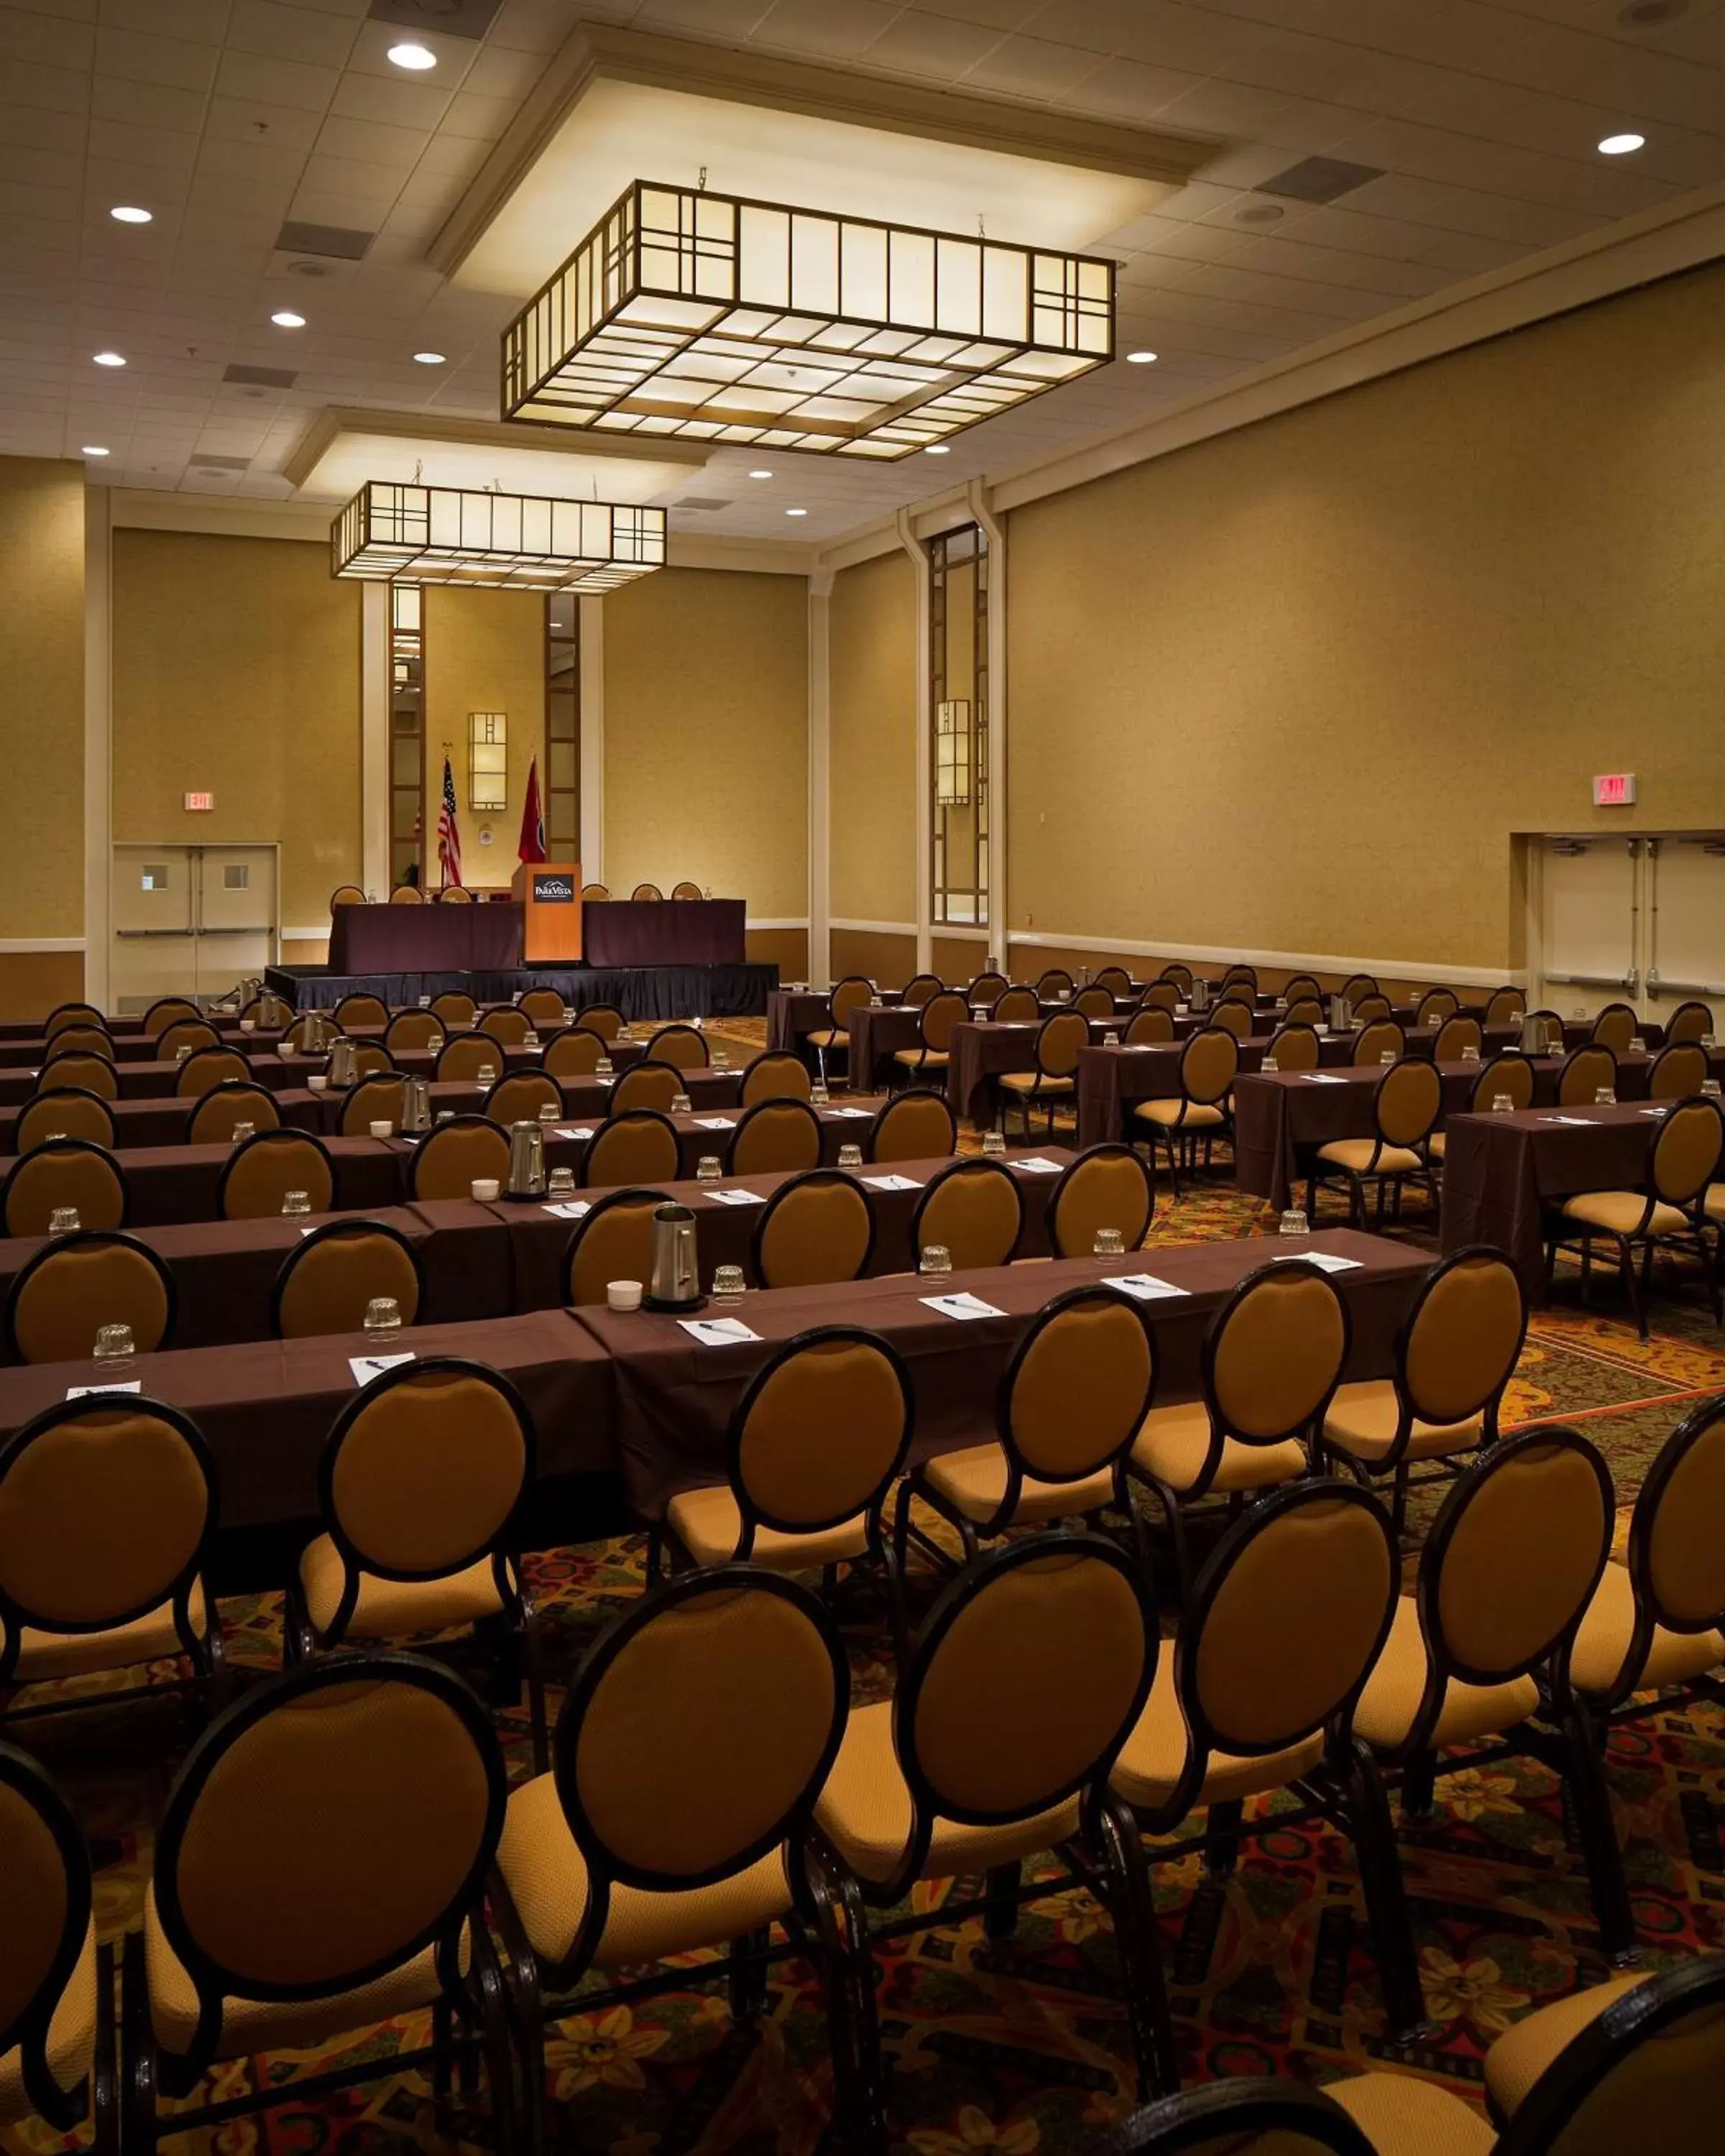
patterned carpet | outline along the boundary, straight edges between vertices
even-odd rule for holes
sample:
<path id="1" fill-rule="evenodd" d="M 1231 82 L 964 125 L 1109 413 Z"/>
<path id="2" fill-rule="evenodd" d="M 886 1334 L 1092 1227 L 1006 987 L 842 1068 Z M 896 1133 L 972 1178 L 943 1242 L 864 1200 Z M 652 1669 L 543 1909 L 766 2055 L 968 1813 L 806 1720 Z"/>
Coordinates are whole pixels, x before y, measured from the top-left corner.
<path id="1" fill-rule="evenodd" d="M 1226 1884 L 1205 1879 L 1195 1858 L 1158 1873 L 1158 1904 L 1185 2079 L 1283 2070 L 1315 2079 L 1385 2061 L 1475 2094 L 1484 2047 L 1523 2011 L 1605 1974 L 1579 1858 L 1567 1841 L 1556 1782 L 1523 1761 L 1441 1783 L 1435 1821 L 1402 1843 L 1435 2040 L 1413 2056 L 1387 2049 L 1356 1873 L 1348 1846 L 1322 1825 L 1279 1830 L 1248 1845 Z M 1071 1894 L 1027 1908 L 1013 1941 L 991 1946 L 974 1922 L 896 1941 L 883 1953 L 880 1999 L 893 2139 L 925 2156 L 1013 2156 L 1093 2149 L 1132 2100 L 1129 2057 L 1108 1925 L 1085 1896 Z M 547 2059 L 556 2145 L 633 2156 L 682 2156 L 683 2151 L 805 2156 L 825 2133 L 829 2092 L 819 1994 L 806 1969 L 779 1964 L 758 2033 L 733 2030 L 718 1993 L 696 1989 L 562 2023 Z M 1697 1294 L 1661 1295 L 1645 1344 L 1609 1303 L 1583 1315 L 1562 1283 L 1556 1307 L 1535 1317 L 1507 1404 L 1506 1425 L 1559 1418 L 1579 1423 L 1606 1453 L 1625 1510 L 1665 1435 L 1697 1397 L 1725 1389 L 1725 1345 Z M 1613 1738 L 1610 1777 L 1648 1967 L 1725 1943 L 1725 1713 L 1652 1717 Z M 181 1710 L 167 1704 L 66 1719 L 33 1738 L 70 1795 L 99 1862 L 98 1922 L 110 1938 L 138 1924 L 156 1817 L 186 1735 Z M 417 2075 L 389 2076 L 346 2095 L 166 2142 L 170 2149 L 367 2151 L 444 2146 Z M 609 1616 L 641 1588 L 643 1543 L 633 1536 L 543 1553 L 529 1562 L 559 1681 Z M 1219 1178 L 1176 1206 L 1162 1199 L 1151 1246 L 1264 1232 L 1266 1211 Z M 836 1604 L 850 1644 L 857 1699 L 889 1691 L 892 1672 L 875 1590 L 841 1582 Z M 244 1669 L 279 1667 L 278 1607 L 265 1596 L 223 1604 L 232 1658 Z M 379 2061 L 425 2039 L 423 2019 L 361 2032 L 316 2055 L 319 2064 L 369 2054 Z M 311 2058 L 295 2053 L 223 2067 L 213 2093 L 287 2079 Z M 39 2150 L 69 2145 L 36 2124 L 0 2134 L 4 2147 Z M 511 1713 L 505 1723 L 516 1771 L 526 1772 L 525 1718 Z M 1438 1499 L 1414 1502 L 1409 1542 L 1416 1549 Z M 758 1045 L 759 1029 L 731 1024 L 724 1033 L 740 1047 Z M 459 2138 L 481 2145 L 486 2125 L 475 2115 Z M 1404 1232 L 1427 1242 L 1430 1224 L 1410 1214 Z M 919 1907 L 948 1897 L 943 1887 L 918 1891 Z M 926 1572 L 911 1583 L 924 1604 L 933 1584 Z"/>

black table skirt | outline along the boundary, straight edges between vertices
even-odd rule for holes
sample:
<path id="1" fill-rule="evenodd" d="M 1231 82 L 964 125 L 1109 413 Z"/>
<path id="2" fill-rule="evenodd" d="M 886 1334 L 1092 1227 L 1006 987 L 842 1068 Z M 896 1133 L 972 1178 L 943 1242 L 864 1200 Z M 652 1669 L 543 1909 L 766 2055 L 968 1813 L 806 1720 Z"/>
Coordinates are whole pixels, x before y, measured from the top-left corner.
<path id="1" fill-rule="evenodd" d="M 419 997 L 463 991 L 481 1003 L 505 1003 L 530 988 L 550 987 L 578 1011 L 596 1003 L 614 1004 L 631 1023 L 690 1017 L 764 1016 L 768 993 L 778 985 L 778 967 L 770 963 L 621 968 L 531 968 L 500 971 L 405 972 L 396 973 L 342 974 L 316 967 L 271 968 L 267 984 L 300 1010 L 334 1009 L 348 993 L 375 994 L 393 1008 L 414 1005 Z"/>

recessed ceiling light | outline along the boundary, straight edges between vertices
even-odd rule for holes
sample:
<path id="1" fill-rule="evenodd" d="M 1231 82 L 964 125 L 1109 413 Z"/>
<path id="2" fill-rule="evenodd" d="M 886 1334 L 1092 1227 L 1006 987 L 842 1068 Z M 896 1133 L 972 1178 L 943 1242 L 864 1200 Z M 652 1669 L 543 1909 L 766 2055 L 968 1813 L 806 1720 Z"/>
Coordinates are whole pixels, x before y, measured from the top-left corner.
<path id="1" fill-rule="evenodd" d="M 110 453 L 106 446 L 85 444 L 82 446 L 80 452 L 84 456 L 99 458 L 105 457 Z"/>
<path id="2" fill-rule="evenodd" d="M 762 468 L 750 470 L 747 475 L 752 480 L 769 480 L 773 475 L 773 470 Z"/>
<path id="3" fill-rule="evenodd" d="M 390 47 L 388 50 L 388 59 L 395 65 L 408 71 L 424 71 L 434 68 L 437 64 L 436 55 L 424 45 L 411 42 L 404 42 Z"/>
<path id="4" fill-rule="evenodd" d="M 431 351 L 420 351 L 413 355 L 413 360 L 418 363 L 429 366 L 446 363 L 446 356 L 440 352 Z"/>
<path id="5" fill-rule="evenodd" d="M 113 207 L 109 213 L 113 219 L 127 224 L 141 225 L 153 221 L 153 213 L 141 207 L 122 205 Z"/>
<path id="6" fill-rule="evenodd" d="M 786 510 L 785 514 L 790 517 L 801 517 L 805 516 L 809 513 L 805 508 L 798 507 L 793 507 Z"/>
<path id="7" fill-rule="evenodd" d="M 102 351 L 92 356 L 95 363 L 109 367 L 122 367 L 127 363 L 123 356 L 110 351 Z"/>
<path id="8" fill-rule="evenodd" d="M 1137 365 L 1145 365 L 1155 363 L 1158 357 L 1157 352 L 1148 350 L 1140 350 L 1129 352 L 1125 356 L 1128 363 Z"/>
<path id="9" fill-rule="evenodd" d="M 296 329 L 305 326 L 305 317 L 290 310 L 279 310 L 272 313 L 270 319 L 274 325 L 287 329 Z"/>
<path id="10" fill-rule="evenodd" d="M 926 444 L 922 453 L 932 455 L 943 455 L 950 453 L 949 445 L 944 444 Z"/>
<path id="11" fill-rule="evenodd" d="M 1599 154 L 1614 157 L 1636 152 L 1645 146 L 1645 137 L 1636 132 L 1624 132 L 1609 136 L 1599 141 L 1597 146 Z"/>

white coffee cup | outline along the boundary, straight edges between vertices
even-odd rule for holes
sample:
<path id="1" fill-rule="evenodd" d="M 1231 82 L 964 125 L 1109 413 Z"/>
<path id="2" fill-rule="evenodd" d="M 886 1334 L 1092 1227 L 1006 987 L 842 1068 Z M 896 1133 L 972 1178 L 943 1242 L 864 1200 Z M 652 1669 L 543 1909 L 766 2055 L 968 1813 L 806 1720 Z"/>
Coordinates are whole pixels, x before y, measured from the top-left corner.
<path id="1" fill-rule="evenodd" d="M 386 1119 L 371 1121 L 368 1127 L 371 1137 L 374 1139 L 386 1139 L 393 1136 L 394 1128 L 393 1122 Z"/>
<path id="2" fill-rule="evenodd" d="M 325 1074 L 314 1074 L 308 1076 L 307 1082 L 308 1088 L 316 1093 L 321 1093 L 326 1090 L 328 1081 Z"/>
<path id="3" fill-rule="evenodd" d="M 501 1182 L 495 1178 L 475 1178 L 470 1184 L 470 1195 L 473 1199 L 480 1202 L 490 1202 L 496 1200 L 500 1197 Z"/>
<path id="4" fill-rule="evenodd" d="M 244 1034 L 250 1034 L 255 1031 L 255 1021 L 249 1019 L 242 1019 L 239 1022 L 239 1030 Z"/>
<path id="5" fill-rule="evenodd" d="M 607 1298 L 608 1306 L 614 1310 L 620 1312 L 635 1312 L 640 1309 L 644 1294 L 643 1284 L 637 1281 L 619 1280 L 607 1283 Z"/>

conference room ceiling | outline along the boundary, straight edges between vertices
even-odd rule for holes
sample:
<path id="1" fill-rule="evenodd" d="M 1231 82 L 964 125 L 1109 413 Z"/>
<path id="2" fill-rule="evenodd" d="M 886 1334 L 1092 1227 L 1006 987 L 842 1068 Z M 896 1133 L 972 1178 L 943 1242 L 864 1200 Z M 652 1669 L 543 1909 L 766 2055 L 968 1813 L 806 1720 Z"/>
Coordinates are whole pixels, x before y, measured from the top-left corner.
<path id="1" fill-rule="evenodd" d="M 1207 387 L 1473 277 L 1725 179 L 1725 0 L 0 0 L 0 454 L 68 457 L 105 446 L 90 474 L 115 485 L 226 497 L 293 499 L 288 465 L 329 408 L 420 416 L 429 435 L 498 418 L 498 338 L 518 299 L 449 278 L 427 259 L 572 33 L 585 22 L 671 34 L 1210 145 L 1192 180 L 1095 239 L 1120 264 L 1118 361 L 956 439 L 948 455 L 878 468 L 724 448 L 662 490 L 675 531 L 819 543 L 974 475 L 995 475 L 1149 418 Z M 409 36 L 435 54 L 435 68 L 408 74 L 387 54 Z M 1626 129 L 1647 138 L 1634 156 L 1602 157 L 1597 142 Z M 114 222 L 114 205 L 150 209 L 149 224 Z"/>

